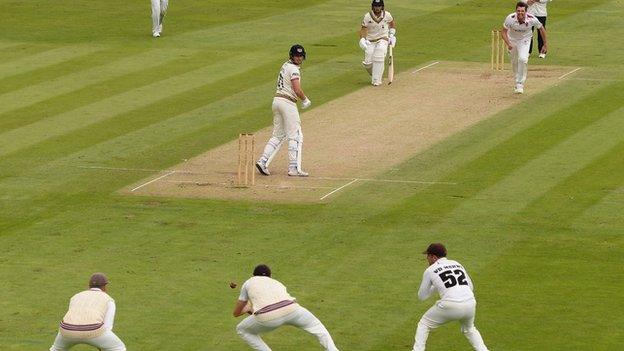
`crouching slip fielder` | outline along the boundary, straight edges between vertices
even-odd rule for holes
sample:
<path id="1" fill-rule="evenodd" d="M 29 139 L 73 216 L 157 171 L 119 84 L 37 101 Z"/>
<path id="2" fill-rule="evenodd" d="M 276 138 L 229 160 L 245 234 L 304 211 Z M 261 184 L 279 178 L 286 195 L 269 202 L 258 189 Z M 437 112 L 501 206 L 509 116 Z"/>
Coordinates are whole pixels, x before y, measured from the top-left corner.
<path id="1" fill-rule="evenodd" d="M 161 33 L 163 29 L 163 23 L 168 7 L 168 0 L 151 0 L 152 14 L 152 33 L 153 37 L 160 37 Z"/>
<path id="2" fill-rule="evenodd" d="M 271 269 L 265 265 L 259 265 L 254 268 L 253 276 L 244 283 L 234 310 L 233 315 L 237 317 L 246 313 L 252 314 L 237 325 L 237 333 L 256 351 L 272 351 L 259 335 L 275 329 L 283 325 L 289 325 L 297 327 L 315 335 L 326 351 L 338 351 L 329 333 L 325 327 L 311 312 L 299 305 L 293 297 L 289 295 L 285 286 L 278 281 L 271 278 Z"/>
<path id="3" fill-rule="evenodd" d="M 413 350 L 418 351 L 424 350 L 430 330 L 448 322 L 458 320 L 461 324 L 461 330 L 476 351 L 488 351 L 479 332 L 474 325 L 476 302 L 473 292 L 473 284 L 464 267 L 459 262 L 446 259 L 446 248 L 441 243 L 435 243 L 430 245 L 424 253 L 430 266 L 425 270 L 418 294 L 419 299 L 424 301 L 436 290 L 441 298 L 426 312 L 418 323 Z"/>
<path id="4" fill-rule="evenodd" d="M 512 68 L 515 75 L 515 93 L 522 94 L 527 75 L 528 60 L 532 37 L 532 27 L 537 28 L 542 39 L 543 45 L 541 50 L 542 54 L 547 52 L 547 46 L 546 31 L 541 22 L 534 16 L 527 13 L 527 4 L 519 1 L 516 5 L 516 11 L 505 18 L 501 35 L 507 46 L 510 52 Z"/>
<path id="5" fill-rule="evenodd" d="M 393 48 L 396 43 L 396 30 L 394 20 L 390 12 L 385 11 L 384 0 L 373 0 L 371 6 L 372 10 L 365 14 L 361 24 L 359 45 L 365 52 L 364 60 L 362 64 L 366 70 L 372 77 L 372 85 L 377 86 L 381 85 L 384 69 L 384 63 L 389 43 Z"/>
<path id="6" fill-rule="evenodd" d="M 297 97 L 302 101 L 302 108 L 305 109 L 311 106 L 311 102 L 304 93 L 301 86 L 300 66 L 306 58 L 306 53 L 303 46 L 296 44 L 290 48 L 288 61 L 283 64 L 278 76 L 276 93 L 272 103 L 273 119 L 273 130 L 272 135 L 265 147 L 261 158 L 255 163 L 259 172 L 264 175 L 270 175 L 268 167 L 284 141 L 288 140 L 288 156 L 289 160 L 288 175 L 304 177 L 309 175 L 301 167 L 303 139 L 300 117 L 297 106 Z"/>
<path id="7" fill-rule="evenodd" d="M 116 306 L 114 301 L 106 292 L 106 287 L 109 282 L 105 275 L 101 273 L 96 273 L 91 276 L 89 283 L 89 290 L 78 293 L 71 298 L 68 311 L 63 318 L 56 339 L 49 351 L 66 351 L 78 344 L 85 344 L 93 346 L 103 351 L 126 351 L 125 344 L 112 332 Z"/>

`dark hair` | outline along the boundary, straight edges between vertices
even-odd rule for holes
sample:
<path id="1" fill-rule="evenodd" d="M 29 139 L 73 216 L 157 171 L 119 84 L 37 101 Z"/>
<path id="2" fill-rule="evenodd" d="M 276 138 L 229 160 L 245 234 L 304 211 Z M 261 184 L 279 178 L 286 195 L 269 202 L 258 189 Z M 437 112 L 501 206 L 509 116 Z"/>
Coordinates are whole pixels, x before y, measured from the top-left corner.
<path id="1" fill-rule="evenodd" d="M 522 1 L 520 1 L 516 3 L 516 10 L 518 7 L 522 7 L 526 9 L 525 10 L 528 8 L 528 4 Z"/>
<path id="2" fill-rule="evenodd" d="M 256 276 L 262 276 L 271 277 L 271 272 L 270 268 L 266 265 L 264 264 L 260 264 L 254 268 L 253 275 Z"/>
<path id="3" fill-rule="evenodd" d="M 440 243 L 433 243 L 428 246 L 428 247 L 423 253 L 423 254 L 427 254 L 434 255 L 440 258 L 442 257 L 446 257 L 447 253 L 447 251 L 444 245 Z"/>

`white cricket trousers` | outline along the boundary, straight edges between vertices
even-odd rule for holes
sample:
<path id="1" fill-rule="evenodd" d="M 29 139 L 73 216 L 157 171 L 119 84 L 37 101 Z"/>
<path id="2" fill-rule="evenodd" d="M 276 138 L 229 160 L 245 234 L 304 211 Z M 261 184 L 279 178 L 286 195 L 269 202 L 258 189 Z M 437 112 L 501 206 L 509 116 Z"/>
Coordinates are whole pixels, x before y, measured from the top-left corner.
<path id="1" fill-rule="evenodd" d="M 529 53 L 531 43 L 531 39 L 520 40 L 516 41 L 511 39 L 510 40 L 513 46 L 510 52 L 510 58 L 513 72 L 515 76 L 515 80 L 516 84 L 524 84 L 526 80 L 527 76 Z"/>
<path id="2" fill-rule="evenodd" d="M 124 343 L 110 330 L 97 337 L 91 338 L 68 338 L 58 333 L 53 345 L 51 346 L 50 351 L 66 351 L 78 344 L 85 344 L 93 346 L 102 351 L 127 351 Z"/>
<path id="3" fill-rule="evenodd" d="M 450 321 L 459 321 L 461 325 L 461 330 L 472 346 L 477 351 L 488 351 L 480 334 L 474 325 L 476 306 L 476 300 L 473 299 L 465 302 L 453 302 L 440 300 L 425 313 L 418 324 L 413 351 L 424 351 L 429 332 L 434 329 Z"/>
<path id="4" fill-rule="evenodd" d="M 268 345 L 261 339 L 260 335 L 278 328 L 284 325 L 290 325 L 302 329 L 316 337 L 325 350 L 330 351 L 338 351 L 330 334 L 323 324 L 309 311 L 303 307 L 299 306 L 296 310 L 284 316 L 268 321 L 261 321 L 254 315 L 248 317 L 238 324 L 236 329 L 241 338 L 246 341 L 253 350 L 262 351 L 271 351 Z"/>
<path id="5" fill-rule="evenodd" d="M 284 141 L 288 139 L 288 147 L 289 169 L 294 169 L 301 170 L 303 137 L 300 117 L 296 103 L 284 98 L 278 97 L 274 97 L 272 104 L 273 120 L 273 129 L 272 136 L 265 146 L 261 160 L 265 161 L 267 166 L 271 163 L 274 157 Z"/>
<path id="6" fill-rule="evenodd" d="M 158 33 L 162 32 L 162 25 L 166 12 L 168 8 L 168 0 L 151 0 L 152 16 L 152 24 L 153 22 L 152 31 L 154 33 Z"/>
<path id="7" fill-rule="evenodd" d="M 363 63 L 364 67 L 372 67 L 370 74 L 371 73 L 372 84 L 382 84 L 383 75 L 385 64 L 385 60 L 386 54 L 388 50 L 388 41 L 384 39 L 381 39 L 368 45 L 365 51 L 364 61 Z"/>

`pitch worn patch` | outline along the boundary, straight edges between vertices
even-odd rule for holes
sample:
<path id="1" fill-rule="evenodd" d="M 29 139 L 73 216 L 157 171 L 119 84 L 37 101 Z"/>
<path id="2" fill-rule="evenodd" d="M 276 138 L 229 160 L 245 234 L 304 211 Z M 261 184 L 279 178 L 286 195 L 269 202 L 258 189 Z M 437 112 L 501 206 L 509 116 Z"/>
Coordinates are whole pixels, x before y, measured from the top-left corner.
<path id="1" fill-rule="evenodd" d="M 531 67 L 523 95 L 513 95 L 513 80 L 509 71 L 495 72 L 489 70 L 489 65 L 473 63 L 441 62 L 421 70 L 413 69 L 396 76 L 392 86 L 367 87 L 303 113 L 301 117 L 304 137 L 303 168 L 311 174 L 308 178 L 288 178 L 286 148 L 282 148 L 270 168 L 271 176 L 256 175 L 256 185 L 248 189 L 234 188 L 237 165 L 237 136 L 230 142 L 121 190 L 129 194 L 175 197 L 231 199 L 255 201 L 299 202 L 325 202 L 365 181 L 384 181 L 376 177 L 444 139 L 465 129 L 555 84 L 560 76 L 570 70 L 565 67 Z M 266 128 L 255 133 L 257 158 L 270 135 L 271 129 Z M 430 181 L 405 179 L 406 184 Z"/>

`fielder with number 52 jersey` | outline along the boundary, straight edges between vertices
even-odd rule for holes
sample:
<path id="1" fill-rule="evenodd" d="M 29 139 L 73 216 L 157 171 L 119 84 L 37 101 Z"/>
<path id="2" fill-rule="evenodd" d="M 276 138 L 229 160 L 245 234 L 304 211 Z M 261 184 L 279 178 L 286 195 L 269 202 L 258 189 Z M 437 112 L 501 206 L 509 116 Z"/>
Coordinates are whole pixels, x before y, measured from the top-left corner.
<path id="1" fill-rule="evenodd" d="M 459 321 L 461 325 L 461 330 L 474 349 L 478 351 L 484 351 L 488 350 L 479 332 L 474 325 L 476 302 L 473 291 L 473 284 L 464 267 L 458 262 L 446 258 L 446 249 L 443 244 L 435 243 L 430 245 L 424 253 L 430 266 L 425 270 L 418 294 L 419 299 L 424 301 L 437 291 L 440 298 L 422 317 L 418 324 L 413 351 L 424 351 L 429 331 L 451 321 Z"/>

